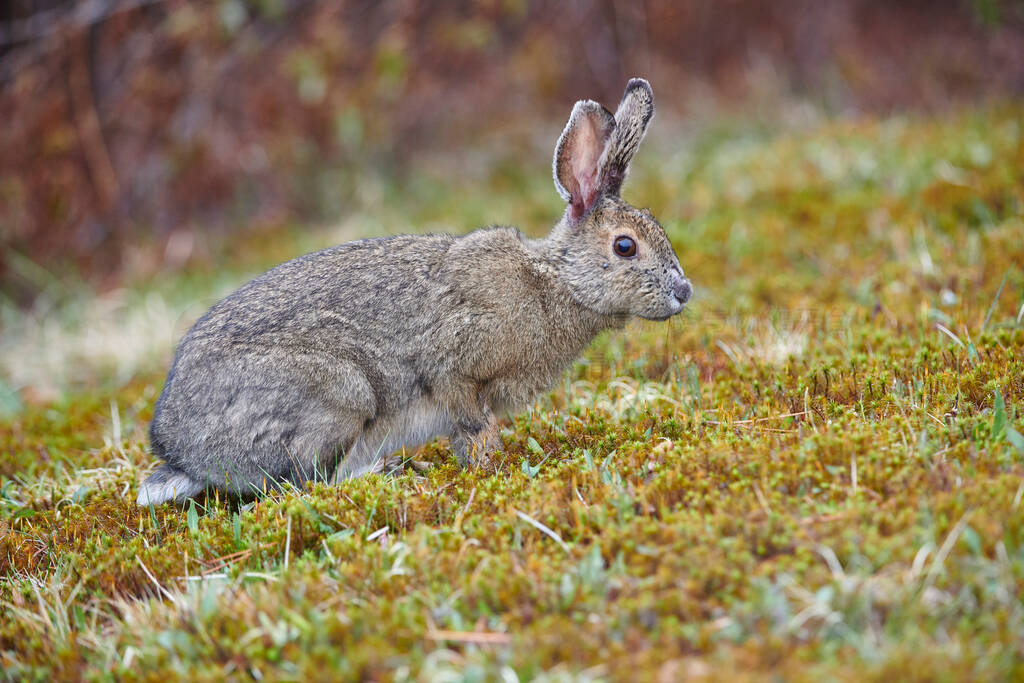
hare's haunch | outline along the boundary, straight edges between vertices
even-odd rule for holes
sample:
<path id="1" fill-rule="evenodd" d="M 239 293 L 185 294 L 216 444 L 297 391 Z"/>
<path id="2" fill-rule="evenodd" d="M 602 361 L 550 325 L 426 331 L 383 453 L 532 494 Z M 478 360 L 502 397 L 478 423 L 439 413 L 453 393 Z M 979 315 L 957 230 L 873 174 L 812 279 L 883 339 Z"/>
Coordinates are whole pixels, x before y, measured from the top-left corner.
<path id="1" fill-rule="evenodd" d="M 139 505 L 189 498 L 209 488 L 243 497 L 278 483 L 353 477 L 395 466 L 394 452 L 446 434 L 461 465 L 487 466 L 501 446 L 495 415 L 527 406 L 539 392 L 546 391 L 601 330 L 622 325 L 632 316 L 662 321 L 682 311 L 692 291 L 661 225 L 648 212 L 631 207 L 618 194 L 654 111 L 652 90 L 646 80 L 632 79 L 614 116 L 595 101 L 577 102 L 555 148 L 553 169 L 556 188 L 568 205 L 563 216 L 546 239 L 530 240 L 512 227 L 485 228 L 459 237 L 443 234 L 360 240 L 296 258 L 254 279 L 212 307 L 182 339 L 156 408 L 150 432 L 153 451 L 165 461 L 139 489 Z"/>

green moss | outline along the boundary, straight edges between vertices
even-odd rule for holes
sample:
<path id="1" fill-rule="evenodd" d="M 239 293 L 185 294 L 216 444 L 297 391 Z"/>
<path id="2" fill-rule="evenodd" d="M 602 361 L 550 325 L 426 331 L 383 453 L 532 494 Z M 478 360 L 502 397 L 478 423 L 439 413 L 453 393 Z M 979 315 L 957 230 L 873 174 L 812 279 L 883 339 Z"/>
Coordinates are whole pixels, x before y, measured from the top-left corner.
<path id="1" fill-rule="evenodd" d="M 777 676 L 797 680 L 949 680 L 1021 678 L 1024 631 L 1024 454 L 1008 430 L 1024 431 L 1024 335 L 1019 317 L 1024 295 L 1024 185 L 1019 104 L 938 118 L 831 122 L 800 133 L 703 140 L 686 170 L 652 152 L 626 194 L 660 214 L 699 293 L 685 317 L 662 325 L 639 323 L 599 339 L 559 388 L 504 425 L 505 457 L 495 475 L 459 471 L 442 441 L 415 454 L 435 465 L 425 476 L 376 477 L 273 494 L 243 506 L 212 499 L 189 509 L 135 507 L 134 490 L 151 463 L 143 433 L 161 382 L 160 368 L 147 367 L 125 387 L 73 392 L 59 402 L 34 402 L 0 427 L 0 663 L 12 678 L 165 677 L 188 670 L 195 679 L 261 675 L 272 678 L 426 678 L 454 672 L 487 680 L 510 668 L 526 679 L 550 671 L 613 679 Z M 400 222 L 474 219 L 483 206 L 460 213 L 462 191 L 438 189 L 413 198 Z M 542 215 L 534 191 L 497 177 L 517 216 Z"/>

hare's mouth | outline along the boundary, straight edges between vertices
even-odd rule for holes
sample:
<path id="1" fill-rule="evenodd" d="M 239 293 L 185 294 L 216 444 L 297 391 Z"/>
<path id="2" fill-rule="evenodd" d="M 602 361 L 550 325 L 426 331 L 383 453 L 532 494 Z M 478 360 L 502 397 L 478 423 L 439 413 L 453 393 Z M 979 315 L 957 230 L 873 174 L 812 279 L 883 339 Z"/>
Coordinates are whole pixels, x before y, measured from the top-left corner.
<path id="1" fill-rule="evenodd" d="M 674 303 L 670 305 L 664 313 L 660 313 L 653 315 L 642 315 L 641 317 L 649 320 L 661 322 L 667 320 L 683 311 L 685 307 L 685 303 L 673 298 Z"/>
<path id="2" fill-rule="evenodd" d="M 656 321 L 664 321 L 682 312 L 690 298 L 692 293 L 692 287 L 689 281 L 684 279 L 681 285 L 674 286 L 666 301 L 666 308 L 665 312 L 643 317 Z"/>

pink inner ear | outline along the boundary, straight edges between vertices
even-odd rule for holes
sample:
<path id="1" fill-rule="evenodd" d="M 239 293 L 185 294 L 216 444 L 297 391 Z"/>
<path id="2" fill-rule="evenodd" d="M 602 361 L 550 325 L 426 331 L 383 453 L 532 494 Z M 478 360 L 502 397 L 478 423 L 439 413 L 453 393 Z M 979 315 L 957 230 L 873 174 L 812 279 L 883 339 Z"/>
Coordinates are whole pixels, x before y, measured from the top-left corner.
<path id="1" fill-rule="evenodd" d="M 599 189 L 598 166 L 605 142 L 604 136 L 593 119 L 588 118 L 580 122 L 580 126 L 574 141 L 572 159 L 572 174 L 577 184 L 579 196 L 573 196 L 574 214 L 578 217 L 584 213 L 592 204 L 596 197 Z"/>
<path id="2" fill-rule="evenodd" d="M 596 169 L 581 169 L 577 174 L 577 179 L 579 187 L 580 200 L 583 209 L 590 207 L 596 197 L 599 186 Z"/>

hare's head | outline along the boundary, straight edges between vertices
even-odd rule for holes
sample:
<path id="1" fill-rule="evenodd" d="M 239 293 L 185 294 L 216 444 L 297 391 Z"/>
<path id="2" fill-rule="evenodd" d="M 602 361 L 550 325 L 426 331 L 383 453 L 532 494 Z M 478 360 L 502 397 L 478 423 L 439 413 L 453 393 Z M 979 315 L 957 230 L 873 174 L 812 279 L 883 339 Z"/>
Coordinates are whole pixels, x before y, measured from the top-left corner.
<path id="1" fill-rule="evenodd" d="M 570 289 L 579 302 L 598 313 L 633 315 L 662 321 L 681 311 L 691 294 L 691 285 L 686 278 L 663 228 L 648 211 L 635 208 L 621 199 L 619 194 L 631 160 L 644 136 L 654 111 L 652 89 L 644 79 L 631 79 L 615 115 L 594 101 L 577 101 L 556 146 L 553 165 L 555 187 L 568 204 L 564 217 L 552 236 L 561 249 L 562 272 Z"/>

